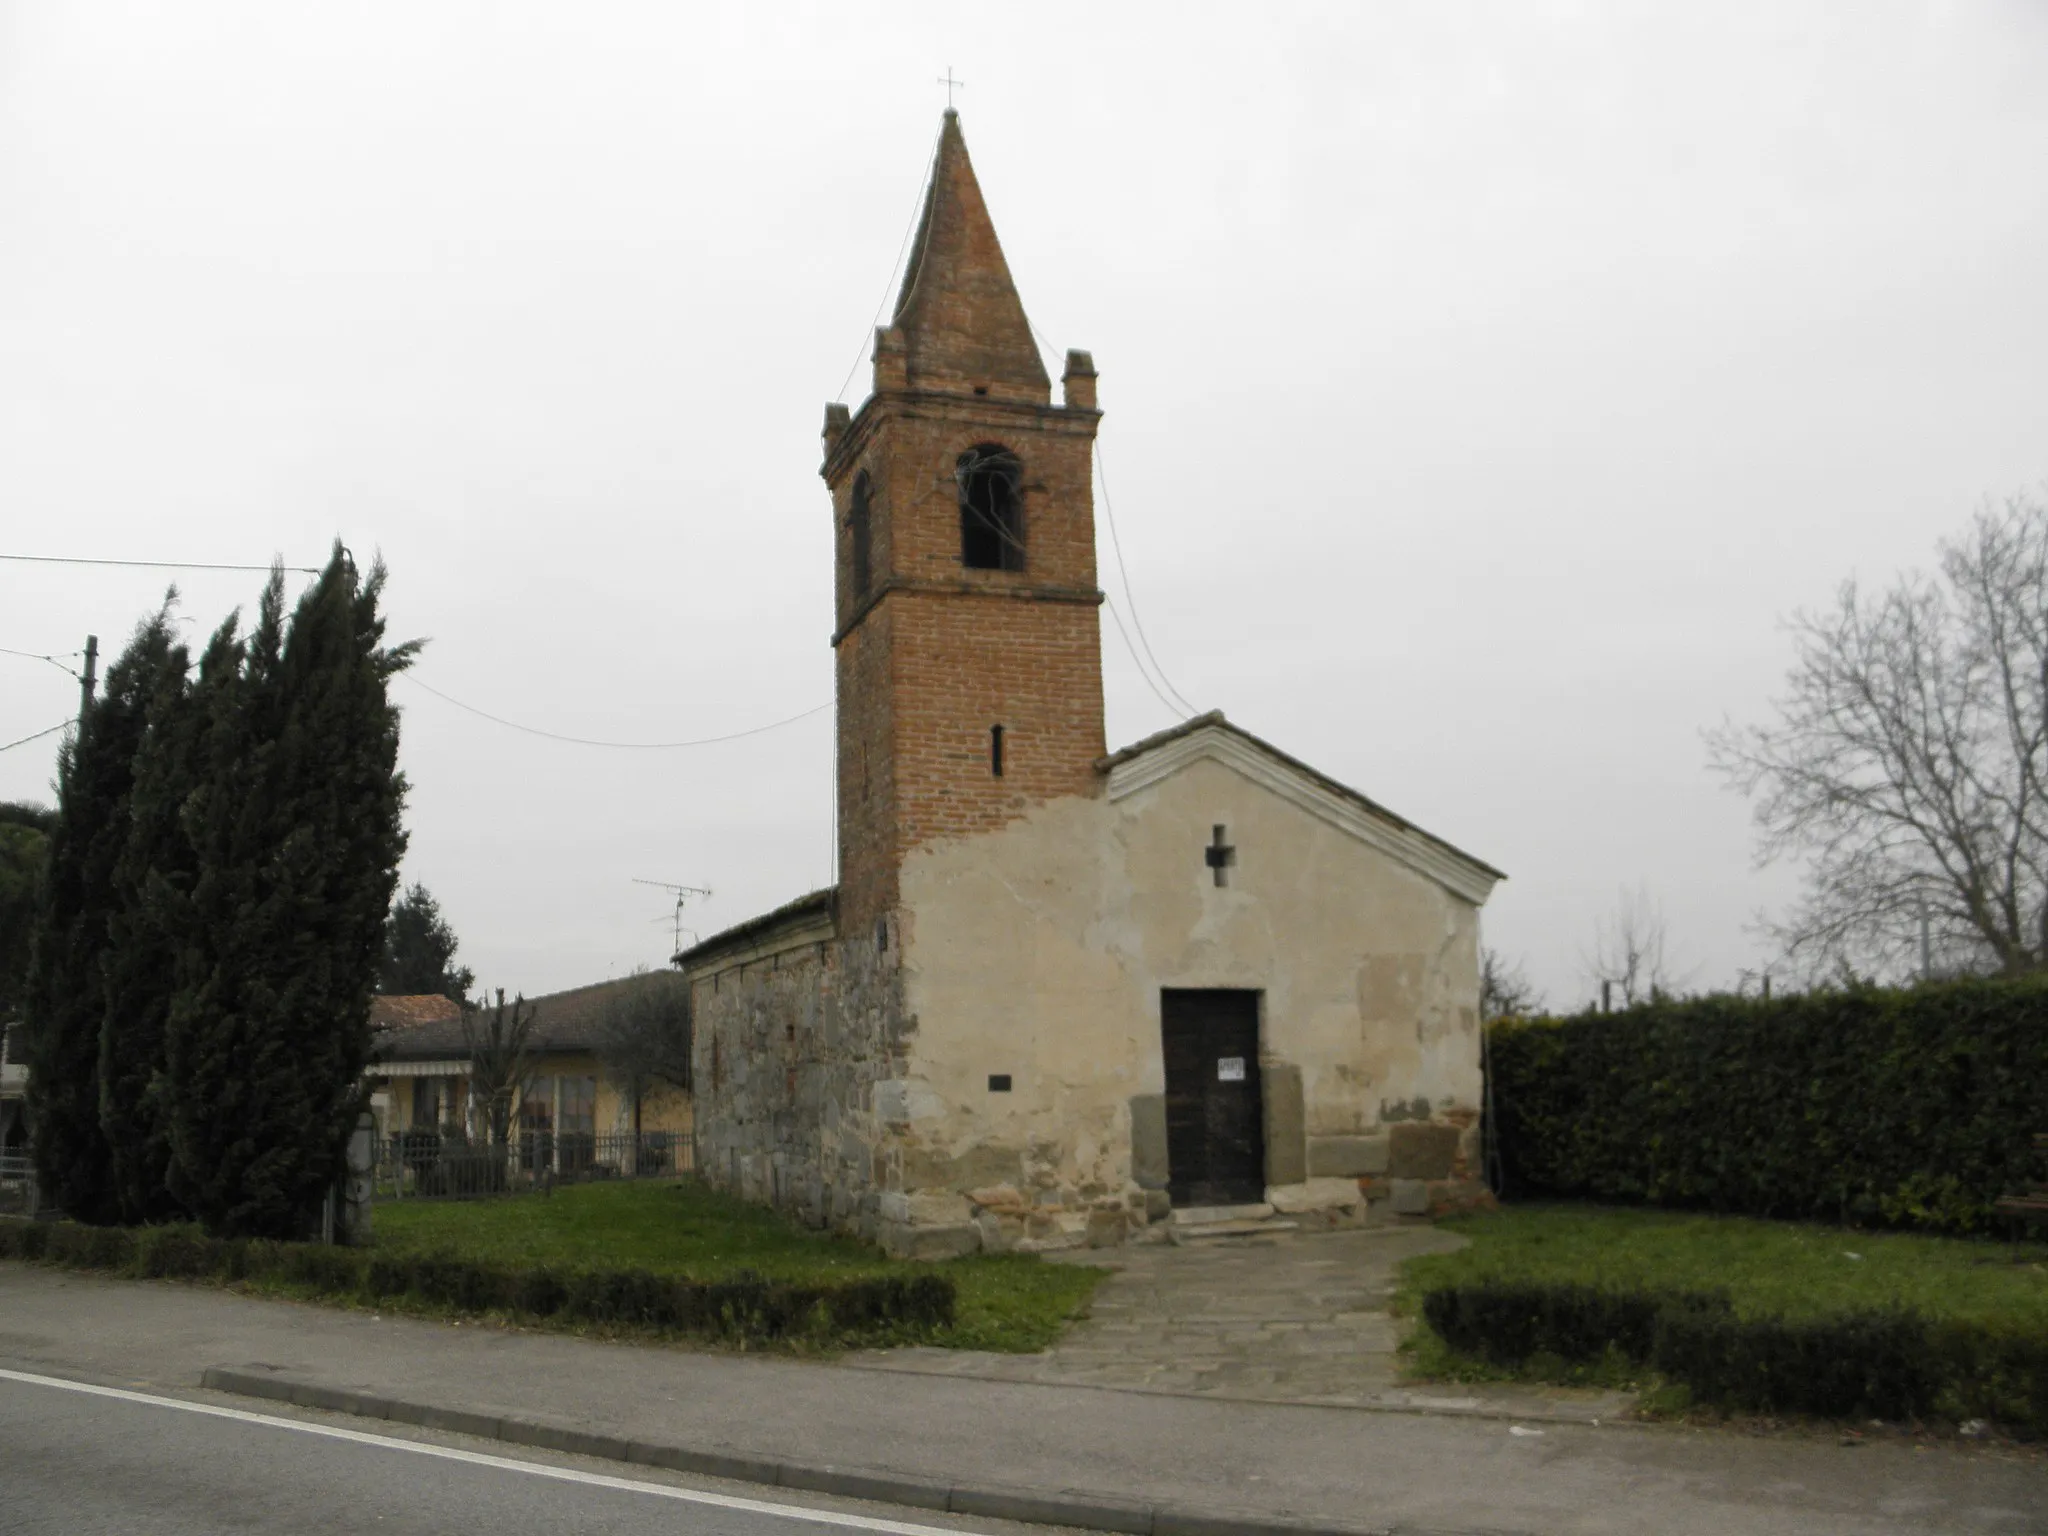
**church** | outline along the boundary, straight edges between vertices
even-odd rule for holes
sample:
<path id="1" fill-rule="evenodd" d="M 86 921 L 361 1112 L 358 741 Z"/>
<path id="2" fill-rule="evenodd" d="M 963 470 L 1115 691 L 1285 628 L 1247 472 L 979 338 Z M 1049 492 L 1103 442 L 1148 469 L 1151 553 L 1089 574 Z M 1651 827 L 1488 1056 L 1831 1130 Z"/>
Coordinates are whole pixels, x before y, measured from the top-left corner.
<path id="1" fill-rule="evenodd" d="M 1482 1201 L 1478 913 L 1501 873 L 1212 712 L 1112 753 L 1105 740 L 1091 451 L 1102 418 L 1091 354 L 1066 352 L 1057 403 L 969 158 L 957 115 L 949 110 L 893 318 L 876 333 L 871 393 L 859 409 L 826 406 L 822 450 L 835 550 L 839 882 L 697 944 L 675 957 L 693 993 L 697 1168 L 713 1184 L 916 1257 L 1119 1243 L 1189 1227 L 1344 1226 Z"/>

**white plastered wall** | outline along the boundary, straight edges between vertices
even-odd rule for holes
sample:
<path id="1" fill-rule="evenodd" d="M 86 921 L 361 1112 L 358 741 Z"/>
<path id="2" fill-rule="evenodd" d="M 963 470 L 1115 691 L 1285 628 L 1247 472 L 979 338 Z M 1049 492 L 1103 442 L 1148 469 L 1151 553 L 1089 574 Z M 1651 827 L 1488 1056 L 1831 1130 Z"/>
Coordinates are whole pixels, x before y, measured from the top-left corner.
<path id="1" fill-rule="evenodd" d="M 1162 987 L 1241 987 L 1263 991 L 1262 1061 L 1300 1070 L 1302 1134 L 1312 1146 L 1378 1135 L 1393 1121 L 1470 1124 L 1480 1099 L 1477 904 L 1389 848 L 1366 842 L 1295 780 L 1260 782 L 1217 756 L 1194 756 L 1114 798 L 1056 800 L 995 832 L 918 849 L 902 870 L 906 1002 L 916 1021 L 899 1125 L 906 1191 L 927 1190 L 923 1220 L 950 1214 L 936 1190 L 1015 1180 L 1027 1198 L 1075 1209 L 1141 1204 L 1132 1181 L 1130 1103 L 1134 1096 L 1164 1092 L 1158 996 Z M 1220 889 L 1202 854 L 1220 823 L 1237 855 Z M 1011 1092 L 990 1092 L 990 1074 L 1009 1074 Z"/>

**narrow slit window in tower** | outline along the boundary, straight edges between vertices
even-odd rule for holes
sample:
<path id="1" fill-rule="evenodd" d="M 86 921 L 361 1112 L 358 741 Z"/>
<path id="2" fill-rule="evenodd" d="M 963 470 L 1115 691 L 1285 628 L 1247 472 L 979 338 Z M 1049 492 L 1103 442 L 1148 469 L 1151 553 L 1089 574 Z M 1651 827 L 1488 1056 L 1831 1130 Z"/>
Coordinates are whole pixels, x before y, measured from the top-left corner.
<path id="1" fill-rule="evenodd" d="M 851 568 L 853 597 L 857 601 L 867 593 L 871 582 L 871 547 L 870 478 L 863 470 L 854 482 L 848 519 L 851 536 Z"/>
<path id="2" fill-rule="evenodd" d="M 961 518 L 963 564 L 970 569 L 1021 571 L 1025 568 L 1025 532 L 1022 513 L 1021 466 L 1015 455 L 996 444 L 980 444 L 961 455 L 955 465 Z"/>
<path id="3" fill-rule="evenodd" d="M 1005 767 L 1004 756 L 1004 744 L 1005 728 L 1000 724 L 991 726 L 990 739 L 992 777 L 1000 778 L 1004 776 Z"/>

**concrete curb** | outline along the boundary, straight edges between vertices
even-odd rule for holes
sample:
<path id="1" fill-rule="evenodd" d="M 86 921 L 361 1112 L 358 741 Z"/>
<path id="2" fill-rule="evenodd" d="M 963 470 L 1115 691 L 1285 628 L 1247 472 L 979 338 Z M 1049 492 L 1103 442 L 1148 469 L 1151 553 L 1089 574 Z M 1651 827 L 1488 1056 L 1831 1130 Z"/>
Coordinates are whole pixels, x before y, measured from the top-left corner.
<path id="1" fill-rule="evenodd" d="M 877 1470 L 787 1462 L 624 1439 L 509 1417 L 501 1418 L 231 1369 L 208 1368 L 199 1385 L 210 1390 L 560 1452 L 795 1490 L 831 1494 L 942 1512 L 1146 1536 L 1393 1536 L 1387 1529 L 1274 1519 L 1260 1515 L 1195 1511 L 1075 1493 L 1043 1493 L 1032 1489 L 937 1482 Z"/>

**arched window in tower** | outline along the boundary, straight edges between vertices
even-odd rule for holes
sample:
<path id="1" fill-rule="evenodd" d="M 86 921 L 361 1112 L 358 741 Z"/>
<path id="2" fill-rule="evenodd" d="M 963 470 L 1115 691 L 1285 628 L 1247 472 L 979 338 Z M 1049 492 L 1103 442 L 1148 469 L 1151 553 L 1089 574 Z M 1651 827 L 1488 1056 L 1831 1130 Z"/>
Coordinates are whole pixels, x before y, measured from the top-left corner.
<path id="1" fill-rule="evenodd" d="M 1021 487 L 1021 464 L 1014 454 L 996 444 L 979 444 L 960 455 L 955 468 L 961 519 L 963 564 L 970 569 L 1021 571 L 1025 568 L 1025 536 Z"/>
<path id="2" fill-rule="evenodd" d="M 851 537 L 851 568 L 853 596 L 856 602 L 868 592 L 872 580 L 871 512 L 870 508 L 871 484 L 868 474 L 863 470 L 856 478 L 852 490 L 848 520 Z"/>

